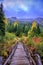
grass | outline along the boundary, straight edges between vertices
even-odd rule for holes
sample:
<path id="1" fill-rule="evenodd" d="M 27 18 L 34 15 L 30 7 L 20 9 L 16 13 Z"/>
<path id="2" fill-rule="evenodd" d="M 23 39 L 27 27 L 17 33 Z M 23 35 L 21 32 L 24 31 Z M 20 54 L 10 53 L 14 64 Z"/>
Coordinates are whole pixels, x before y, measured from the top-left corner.
<path id="1" fill-rule="evenodd" d="M 40 56 L 43 57 L 43 37 L 37 36 L 39 37 L 32 37 L 28 39 L 28 43 L 27 46 L 29 46 L 32 52 L 34 49 L 35 49 L 37 53 L 39 53 Z"/>
<path id="2" fill-rule="evenodd" d="M 0 42 L 0 55 L 5 57 L 9 57 L 8 56 L 10 53 L 12 48 L 15 44 L 16 40 L 17 41 L 16 37 L 17 38 L 15 34 L 16 33 L 12 33 L 6 32 L 5 38 L 4 36 L 3 38 Z"/>
<path id="3" fill-rule="evenodd" d="M 37 36 L 32 37 L 31 35 L 29 38 L 29 34 L 28 36 L 23 36 L 19 39 L 24 42 L 27 47 L 30 48 L 31 52 L 33 52 L 33 50 L 36 50 L 37 54 L 38 52 L 40 56 L 43 57 L 43 37 L 39 35 Z"/>
<path id="4" fill-rule="evenodd" d="M 15 33 L 12 33 L 6 32 L 5 35 L 6 33 L 5 38 L 6 39 L 11 40 L 16 37 Z"/>
<path id="5" fill-rule="evenodd" d="M 29 34 L 25 35 L 25 32 L 24 33 L 22 31 L 20 31 L 20 34 L 19 34 L 20 36 L 16 36 L 16 32 L 15 33 L 13 32 L 12 33 L 9 33 L 9 32 L 5 32 L 6 35 L 5 35 L 5 37 L 0 37 L 0 39 L 1 41 L 0 41 L 0 51 L 1 52 L 0 55 L 3 55 L 3 56 L 8 57 L 9 53 L 11 52 L 12 47 L 15 45 L 15 42 L 17 42 L 18 40 L 24 42 L 26 46 L 28 46 L 29 49 L 30 49 L 31 52 L 33 52 L 34 49 L 37 51 L 37 53 L 39 53 L 41 57 L 43 57 L 43 30 L 42 30 L 43 28 L 41 26 L 40 29 L 41 29 L 41 33 L 39 35 L 35 32 L 33 32 L 38 30 L 33 30 L 34 28 L 35 27 L 35 29 L 37 28 L 37 25 L 36 24 L 31 26 L 30 30 L 27 32 Z M 17 31 L 18 31 L 18 33 L 17 34 L 19 33 L 19 29 Z M 36 25 L 36 26 L 35 26 Z M 21 30 L 21 29 L 20 30 Z M 20 34 L 21 34 L 21 35 Z"/>

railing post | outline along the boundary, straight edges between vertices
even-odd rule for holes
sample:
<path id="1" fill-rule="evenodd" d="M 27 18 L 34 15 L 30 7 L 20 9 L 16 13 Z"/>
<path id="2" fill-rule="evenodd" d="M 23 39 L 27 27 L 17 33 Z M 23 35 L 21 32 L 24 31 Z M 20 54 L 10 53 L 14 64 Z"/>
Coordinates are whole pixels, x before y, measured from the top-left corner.
<path id="1" fill-rule="evenodd" d="M 8 65 L 7 64 L 13 55 L 17 47 L 18 43 L 18 41 L 15 46 L 14 46 L 10 55 L 5 62 L 4 65 Z"/>

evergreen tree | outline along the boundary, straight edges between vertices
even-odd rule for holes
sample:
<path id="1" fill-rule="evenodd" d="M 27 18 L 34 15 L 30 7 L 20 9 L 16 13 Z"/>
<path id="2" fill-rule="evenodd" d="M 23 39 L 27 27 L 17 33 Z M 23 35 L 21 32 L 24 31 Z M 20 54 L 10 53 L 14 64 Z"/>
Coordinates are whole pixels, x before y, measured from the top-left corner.
<path id="1" fill-rule="evenodd" d="M 5 34 L 5 28 L 4 17 L 3 6 L 2 2 L 0 5 L 0 35 L 4 36 Z"/>
<path id="2" fill-rule="evenodd" d="M 39 25 L 38 23 L 37 28 L 33 28 L 34 35 L 36 35 L 36 36 L 40 34 L 41 32 Z"/>
<path id="3" fill-rule="evenodd" d="M 40 34 L 41 32 L 40 28 L 39 27 L 39 23 L 37 26 L 37 34 Z"/>

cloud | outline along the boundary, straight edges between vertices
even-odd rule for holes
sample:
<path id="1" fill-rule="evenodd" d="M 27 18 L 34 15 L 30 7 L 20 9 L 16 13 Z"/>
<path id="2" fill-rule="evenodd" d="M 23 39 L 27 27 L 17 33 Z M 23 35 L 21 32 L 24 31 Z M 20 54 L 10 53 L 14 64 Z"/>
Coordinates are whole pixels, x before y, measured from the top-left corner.
<path id="1" fill-rule="evenodd" d="M 9 15 L 13 15 L 13 13 L 15 13 L 16 16 L 18 16 L 18 13 L 21 16 L 22 15 L 25 17 L 25 16 L 27 17 L 27 16 L 33 16 L 36 15 L 36 16 L 43 15 L 43 0 L 2 0 L 4 6 L 4 11 L 5 11 L 6 15 L 9 13 Z M 12 11 L 14 12 L 12 13 Z M 9 12 L 7 13 L 7 12 Z M 1 2 L 1 1 L 0 2 Z M 12 14 L 11 14 L 12 13 Z"/>
<path id="2" fill-rule="evenodd" d="M 15 3 L 10 1 L 6 1 L 4 0 L 3 3 L 5 9 L 9 8 L 13 8 L 15 4 Z"/>
<path id="3" fill-rule="evenodd" d="M 35 7 L 35 8 L 40 10 L 41 12 L 43 9 L 43 8 L 41 4 L 41 1 L 37 0 L 3 0 L 4 9 L 12 9 L 16 11 L 20 11 L 18 10 L 21 9 L 25 11 L 30 11 L 31 7 Z M 40 8 L 42 9 L 39 9 Z"/>
<path id="4" fill-rule="evenodd" d="M 4 9 L 14 9 L 14 7 L 17 12 L 18 10 L 19 9 L 23 9 L 21 10 L 27 11 L 28 9 L 28 8 L 23 1 L 19 0 L 5 0 L 3 1 Z"/>

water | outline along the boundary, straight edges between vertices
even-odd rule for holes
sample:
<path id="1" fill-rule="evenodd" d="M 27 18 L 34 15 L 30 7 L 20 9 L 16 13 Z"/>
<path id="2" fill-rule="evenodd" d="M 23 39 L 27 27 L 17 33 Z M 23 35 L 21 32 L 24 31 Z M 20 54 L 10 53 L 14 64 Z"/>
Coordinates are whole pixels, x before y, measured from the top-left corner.
<path id="1" fill-rule="evenodd" d="M 0 65 L 2 65 L 2 61 L 3 57 L 0 57 Z"/>
<path id="2" fill-rule="evenodd" d="M 37 65 L 42 65 L 42 64 L 39 54 L 35 54 L 35 58 L 36 62 Z"/>

